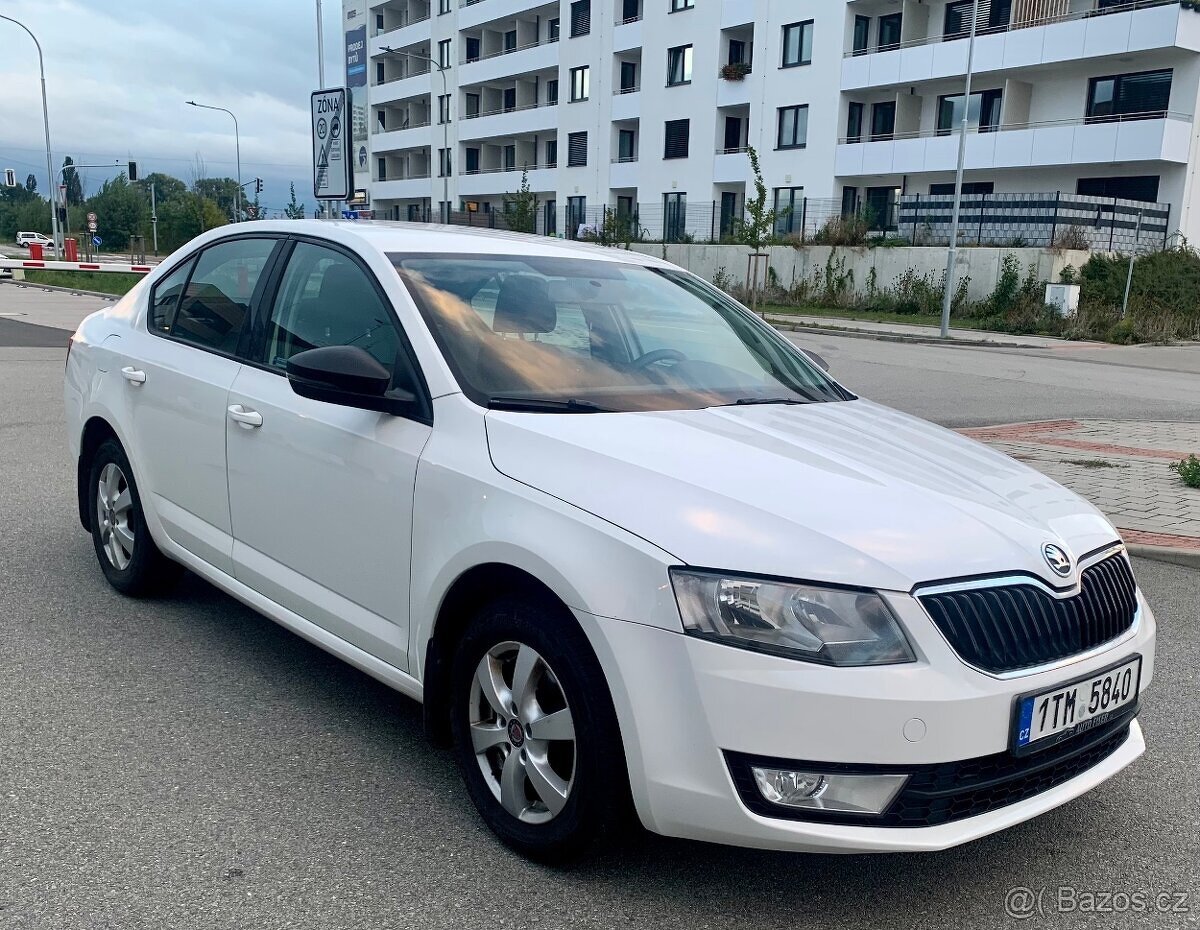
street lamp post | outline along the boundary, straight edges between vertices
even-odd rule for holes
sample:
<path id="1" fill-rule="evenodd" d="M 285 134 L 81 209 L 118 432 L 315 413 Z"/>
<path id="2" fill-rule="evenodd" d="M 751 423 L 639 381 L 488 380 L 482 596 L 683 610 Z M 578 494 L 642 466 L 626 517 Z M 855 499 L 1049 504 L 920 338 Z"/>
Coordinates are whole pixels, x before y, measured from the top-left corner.
<path id="1" fill-rule="evenodd" d="M 405 55 L 426 61 L 437 68 L 441 76 L 443 87 L 443 96 L 449 96 L 446 74 L 448 68 L 428 55 L 417 52 L 402 51 L 386 46 L 382 46 L 381 51 L 392 54 Z M 443 172 L 443 191 L 442 222 L 449 223 L 450 201 L 448 191 L 449 169 Z M 449 112 L 447 118 L 442 121 L 443 129 L 443 149 L 446 153 L 448 163 L 445 168 L 451 169 L 454 161 L 450 158 L 448 138 Z"/>
<path id="2" fill-rule="evenodd" d="M 61 256 L 62 243 L 59 226 L 57 208 L 57 185 L 54 180 L 55 176 L 51 147 L 46 87 L 42 49 L 35 35 L 21 22 L 9 16 L 0 14 L 0 19 L 11 22 L 23 29 L 33 41 L 38 52 L 46 152 L 47 172 L 47 182 L 50 187 L 49 196 L 52 224 L 52 230 L 56 255 Z"/>
<path id="3" fill-rule="evenodd" d="M 201 104 L 189 99 L 187 104 L 195 107 L 220 111 L 230 115 L 233 120 L 235 129 L 235 144 L 238 188 L 235 197 L 235 208 L 236 214 L 235 221 L 240 221 L 242 214 L 241 200 L 242 194 L 240 157 L 240 137 L 237 118 L 233 112 L 225 108 L 216 106 Z"/>
<path id="4" fill-rule="evenodd" d="M 951 228 L 947 262 L 940 334 L 942 338 L 948 338 L 952 305 L 955 289 L 955 280 L 957 249 L 962 199 L 962 193 L 973 74 L 973 64 L 980 0 L 975 0 L 972 7 L 962 124 L 960 134 Z"/>

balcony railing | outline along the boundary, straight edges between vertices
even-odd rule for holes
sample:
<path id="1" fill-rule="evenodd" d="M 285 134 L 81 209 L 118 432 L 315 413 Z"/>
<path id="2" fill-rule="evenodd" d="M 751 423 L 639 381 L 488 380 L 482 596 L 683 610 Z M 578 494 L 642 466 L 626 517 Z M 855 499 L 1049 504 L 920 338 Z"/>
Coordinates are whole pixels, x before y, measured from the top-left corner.
<path id="1" fill-rule="evenodd" d="M 419 65 L 413 67 L 404 74 L 399 76 L 390 78 L 373 86 L 385 86 L 400 81 L 429 74 L 433 68 L 427 63 L 422 67 Z"/>
<path id="2" fill-rule="evenodd" d="M 722 155 L 743 154 L 748 152 L 748 147 L 744 146 L 739 147 L 725 148 L 717 148 L 715 152 L 716 155 Z"/>
<path id="3" fill-rule="evenodd" d="M 977 36 L 991 35 L 1067 22 L 1168 5 L 1180 6 L 1180 0 L 1131 0 L 1118 5 L 1058 14 L 1012 22 L 996 26 L 988 26 L 977 29 Z M 897 43 L 893 43 L 846 52 L 843 56 L 849 58 L 908 48 L 919 47 L 969 38 L 969 32 L 957 32 L 919 38 Z"/>
<path id="4" fill-rule="evenodd" d="M 1192 114 L 1162 110 L 1103 116 L 1088 116 L 1077 118 L 976 127 L 971 127 L 968 133 L 973 135 L 1045 128 L 1106 124 L 1166 119 L 1189 123 L 1193 120 Z M 957 129 L 936 129 L 906 132 L 872 133 L 864 132 L 856 136 L 844 136 L 838 139 L 839 144 L 854 144 L 870 142 L 892 141 L 951 136 L 957 133 Z"/>
<path id="5" fill-rule="evenodd" d="M 629 87 L 621 87 L 615 88 L 613 92 L 614 96 L 637 93 L 640 92 L 640 83 Z"/>
<path id="6" fill-rule="evenodd" d="M 636 15 L 627 17 L 618 16 L 615 20 L 615 25 L 618 26 L 635 23 L 641 21 L 644 16 L 640 13 Z"/>
<path id="7" fill-rule="evenodd" d="M 619 155 L 611 157 L 611 163 L 614 164 L 637 163 L 638 159 L 638 154 L 623 156 Z"/>
<path id="8" fill-rule="evenodd" d="M 398 132 L 410 129 L 414 129 L 427 127 L 431 125 L 430 120 L 426 119 L 422 121 L 414 121 L 408 120 L 397 126 L 381 126 L 376 123 L 371 130 L 372 135 L 383 133 Z"/>
<path id="9" fill-rule="evenodd" d="M 556 163 L 549 163 L 544 165 L 534 164 L 529 164 L 483 168 L 469 169 L 463 172 L 464 175 L 472 176 L 488 174 L 493 174 L 508 173 L 522 171 L 534 171 L 546 168 L 552 168 L 556 167 Z"/>
<path id="10" fill-rule="evenodd" d="M 429 171 L 423 172 L 409 172 L 402 175 L 381 175 L 377 172 L 373 172 L 372 176 L 372 180 L 376 182 L 382 182 L 429 179 L 431 175 Z"/>
<path id="11" fill-rule="evenodd" d="M 382 36 L 431 19 L 430 12 L 423 15 L 417 15 L 416 17 L 406 18 L 398 25 L 385 28 L 374 32 L 374 37 Z"/>
<path id="12" fill-rule="evenodd" d="M 462 119 L 473 119 L 496 115 L 526 111 L 544 107 L 557 106 L 558 100 L 551 102 L 537 102 L 510 107 L 504 107 L 487 110 L 481 110 L 474 113 L 465 113 Z"/>
<path id="13" fill-rule="evenodd" d="M 545 45 L 553 44 L 559 41 L 559 37 L 553 37 L 532 42 L 473 57 L 464 57 L 459 64 L 468 64 L 492 59 Z M 475 0 L 475 2 L 482 2 L 482 0 Z"/>

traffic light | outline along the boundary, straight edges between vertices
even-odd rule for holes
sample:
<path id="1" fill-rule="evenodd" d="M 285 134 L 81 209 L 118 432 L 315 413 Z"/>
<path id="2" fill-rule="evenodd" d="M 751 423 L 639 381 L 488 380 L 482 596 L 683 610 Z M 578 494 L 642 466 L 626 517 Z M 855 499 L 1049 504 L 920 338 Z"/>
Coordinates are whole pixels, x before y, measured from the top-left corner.
<path id="1" fill-rule="evenodd" d="M 138 170 L 136 161 L 128 161 L 127 177 L 130 182 L 135 182 L 139 180 L 138 175 Z"/>
<path id="2" fill-rule="evenodd" d="M 256 178 L 255 183 L 255 193 L 260 195 L 263 191 L 263 180 L 260 178 Z"/>

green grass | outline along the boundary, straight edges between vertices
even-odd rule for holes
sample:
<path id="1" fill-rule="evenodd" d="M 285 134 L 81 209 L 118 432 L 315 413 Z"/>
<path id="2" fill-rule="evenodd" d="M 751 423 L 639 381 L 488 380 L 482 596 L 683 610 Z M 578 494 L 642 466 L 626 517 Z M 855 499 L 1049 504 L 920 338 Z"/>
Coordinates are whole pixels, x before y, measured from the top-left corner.
<path id="1" fill-rule="evenodd" d="M 32 283 L 90 291 L 121 296 L 128 292 L 145 275 L 129 273 L 107 272 L 84 272 L 49 270 L 45 271 L 34 271 L 26 270 L 25 275 L 26 280 Z"/>
<path id="2" fill-rule="evenodd" d="M 1185 485 L 1192 488 L 1200 488 L 1200 459 L 1193 453 L 1188 458 L 1176 463 L 1171 463 L 1170 468 L 1177 473 Z"/>
<path id="3" fill-rule="evenodd" d="M 904 314 L 891 312 L 819 308 L 815 309 L 808 309 L 776 305 L 765 305 L 764 312 L 782 315 L 816 317 L 865 322 L 896 323 L 940 327 L 941 320 L 940 316 L 919 314 Z M 983 321 L 956 317 L 951 320 L 953 328 L 981 330 L 985 328 Z"/>

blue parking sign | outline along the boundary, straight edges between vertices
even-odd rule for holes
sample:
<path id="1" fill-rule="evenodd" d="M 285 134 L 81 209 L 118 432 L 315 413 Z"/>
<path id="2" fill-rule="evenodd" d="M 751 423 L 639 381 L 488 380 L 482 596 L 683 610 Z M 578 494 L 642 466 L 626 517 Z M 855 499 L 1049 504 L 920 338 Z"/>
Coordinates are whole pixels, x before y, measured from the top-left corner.
<path id="1" fill-rule="evenodd" d="M 96 235 L 92 237 L 92 244 L 97 247 L 102 246 L 102 240 L 100 236 Z"/>

